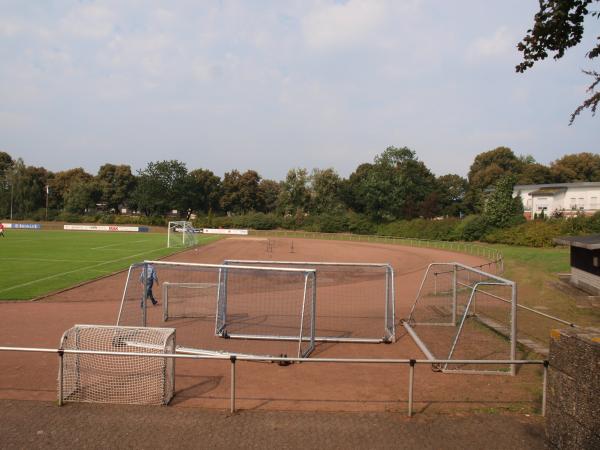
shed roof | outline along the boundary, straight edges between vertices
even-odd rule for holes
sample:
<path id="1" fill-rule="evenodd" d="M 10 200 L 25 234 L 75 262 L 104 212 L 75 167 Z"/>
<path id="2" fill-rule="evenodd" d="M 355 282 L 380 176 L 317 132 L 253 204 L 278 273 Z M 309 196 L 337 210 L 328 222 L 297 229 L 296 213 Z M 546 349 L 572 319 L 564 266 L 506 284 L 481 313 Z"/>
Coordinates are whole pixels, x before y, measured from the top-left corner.
<path id="1" fill-rule="evenodd" d="M 554 242 L 558 244 L 565 245 L 593 250 L 600 249 L 600 234 L 594 234 L 596 235 L 578 236 L 570 236 L 555 238 Z"/>

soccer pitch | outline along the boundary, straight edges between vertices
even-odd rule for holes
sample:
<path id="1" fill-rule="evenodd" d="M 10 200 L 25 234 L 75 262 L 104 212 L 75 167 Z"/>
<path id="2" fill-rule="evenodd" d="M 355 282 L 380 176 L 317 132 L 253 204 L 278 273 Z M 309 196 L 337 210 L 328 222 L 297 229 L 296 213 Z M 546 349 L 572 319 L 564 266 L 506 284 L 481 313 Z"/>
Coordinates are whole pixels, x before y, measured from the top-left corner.
<path id="1" fill-rule="evenodd" d="M 157 233 L 135 233 L 56 231 L 7 230 L 5 238 L 0 237 L 0 300 L 24 300 L 33 298 L 127 268 L 130 264 L 148 259 L 157 259 L 178 251 L 182 249 L 166 248 L 167 234 Z M 198 236 L 198 241 L 200 245 L 215 241 L 219 238 Z"/>

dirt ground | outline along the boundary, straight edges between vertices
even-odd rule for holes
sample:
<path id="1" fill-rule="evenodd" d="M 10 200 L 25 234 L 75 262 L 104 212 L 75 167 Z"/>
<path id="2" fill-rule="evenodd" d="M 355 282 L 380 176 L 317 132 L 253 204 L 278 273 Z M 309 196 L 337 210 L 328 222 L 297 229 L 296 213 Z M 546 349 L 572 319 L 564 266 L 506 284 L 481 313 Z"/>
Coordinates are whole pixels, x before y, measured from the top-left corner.
<path id="1" fill-rule="evenodd" d="M 239 362 L 237 368 L 237 406 L 243 411 L 323 411 L 373 413 L 407 411 L 408 366 L 345 364 L 299 364 L 283 367 L 274 364 Z M 226 259 L 256 259 L 390 263 L 396 272 L 396 319 L 407 316 L 425 268 L 430 262 L 457 261 L 471 265 L 481 264 L 482 260 L 472 256 L 427 249 L 378 244 L 295 239 L 271 239 L 269 252 L 266 238 L 231 238 L 172 257 L 176 261 L 218 263 Z M 9 346 L 57 348 L 62 332 L 75 324 L 115 324 L 126 273 L 122 273 L 34 302 L 8 302 L 0 304 L 0 345 Z M 540 368 L 528 366 L 520 370 L 518 376 L 452 375 L 432 372 L 430 367 L 422 365 L 415 370 L 415 412 L 424 413 L 507 410 L 531 412 L 539 407 L 541 388 Z M 229 404 L 229 361 L 177 361 L 176 392 L 172 404 L 175 408 L 143 410 L 143 415 L 162 414 L 164 410 L 184 415 L 205 414 L 209 423 L 213 420 L 225 421 L 222 415 L 212 416 L 210 412 L 191 412 L 184 407 L 196 407 L 225 410 Z M 3 353 L 0 358 L 0 400 L 37 400 L 46 402 L 56 400 L 57 355 L 17 353 Z M 397 330 L 397 341 L 392 344 L 329 344 L 317 346 L 314 357 L 423 358 L 418 348 L 400 326 Z M 316 426 L 314 416 L 289 414 L 283 416 L 269 415 L 264 427 L 277 426 L 278 421 L 307 420 L 305 432 Z M 92 414 L 88 406 L 70 405 L 56 415 L 56 419 L 75 410 Z M 253 426 L 254 417 L 245 413 L 230 420 L 239 420 L 241 428 Z M 354 422 L 363 423 L 363 415 L 341 416 L 351 427 Z M 27 405 L 20 402 L 3 402 L 2 414 L 7 414 L 6 405 Z M 45 403 L 33 403 L 33 408 L 49 408 Z M 494 425 L 502 428 L 501 421 Z"/>
<path id="2" fill-rule="evenodd" d="M 423 415 L 410 419 L 397 414 L 383 413 L 345 413 L 262 411 L 244 412 L 232 415 L 217 411 L 193 408 L 114 406 L 93 404 L 70 404 L 60 408 L 53 403 L 0 400 L 0 446 L 5 449 L 121 448 L 178 448 L 225 448 L 340 449 L 359 448 L 382 449 L 438 449 L 442 448 L 517 449 L 544 449 L 543 425 L 539 417 L 506 414 L 446 415 Z"/>

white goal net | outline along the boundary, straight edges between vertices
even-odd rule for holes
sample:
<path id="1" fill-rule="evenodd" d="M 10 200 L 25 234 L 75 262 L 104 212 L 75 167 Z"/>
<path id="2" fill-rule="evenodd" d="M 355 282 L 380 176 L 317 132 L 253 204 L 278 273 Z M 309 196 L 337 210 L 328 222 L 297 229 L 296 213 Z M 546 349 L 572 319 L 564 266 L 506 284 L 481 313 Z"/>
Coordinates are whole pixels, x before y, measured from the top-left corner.
<path id="1" fill-rule="evenodd" d="M 171 328 L 156 328 L 122 327 L 94 325 L 75 325 L 63 334 L 60 344 L 60 349 L 77 352 L 65 352 L 62 359 L 62 371 L 59 369 L 59 402 L 85 402 L 127 404 L 144 404 L 167 405 L 174 394 L 174 359 L 154 356 L 126 356 L 127 353 L 162 354 L 173 354 L 175 350 L 175 330 Z M 113 354 L 76 353 L 79 352 L 108 352 Z"/>
<path id="2" fill-rule="evenodd" d="M 315 270 L 296 268 L 253 267 L 151 261 L 130 266 L 121 304 L 117 324 L 127 326 L 160 326 L 166 322 L 177 330 L 178 343 L 183 346 L 208 350 L 221 350 L 275 355 L 286 354 L 306 358 L 314 349 L 316 284 Z M 154 306 L 147 290 L 151 284 L 147 273 L 154 273 L 162 286 L 151 293 L 162 306 Z M 236 338 L 255 342 L 245 345 L 231 342 Z"/>
<path id="3" fill-rule="evenodd" d="M 244 265 L 249 266 L 278 267 L 315 269 L 317 273 L 316 330 L 314 338 L 318 341 L 341 342 L 395 342 L 395 316 L 394 273 L 390 264 L 378 263 L 309 262 L 302 261 L 227 260 L 222 263 L 228 266 Z"/>
<path id="4" fill-rule="evenodd" d="M 170 221 L 168 224 L 168 232 L 167 247 L 171 248 L 178 247 L 191 247 L 197 245 L 196 231 L 191 222 L 185 221 Z"/>

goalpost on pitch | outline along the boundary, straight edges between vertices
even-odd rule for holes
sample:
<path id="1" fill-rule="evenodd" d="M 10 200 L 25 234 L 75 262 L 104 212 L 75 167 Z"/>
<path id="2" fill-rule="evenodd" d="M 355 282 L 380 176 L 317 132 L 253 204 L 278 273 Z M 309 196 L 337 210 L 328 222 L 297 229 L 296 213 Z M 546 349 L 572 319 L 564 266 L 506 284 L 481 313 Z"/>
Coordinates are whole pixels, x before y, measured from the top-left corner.
<path id="1" fill-rule="evenodd" d="M 191 247 L 197 244 L 196 232 L 191 222 L 187 221 L 170 221 L 168 224 L 167 248 L 178 247 Z"/>

